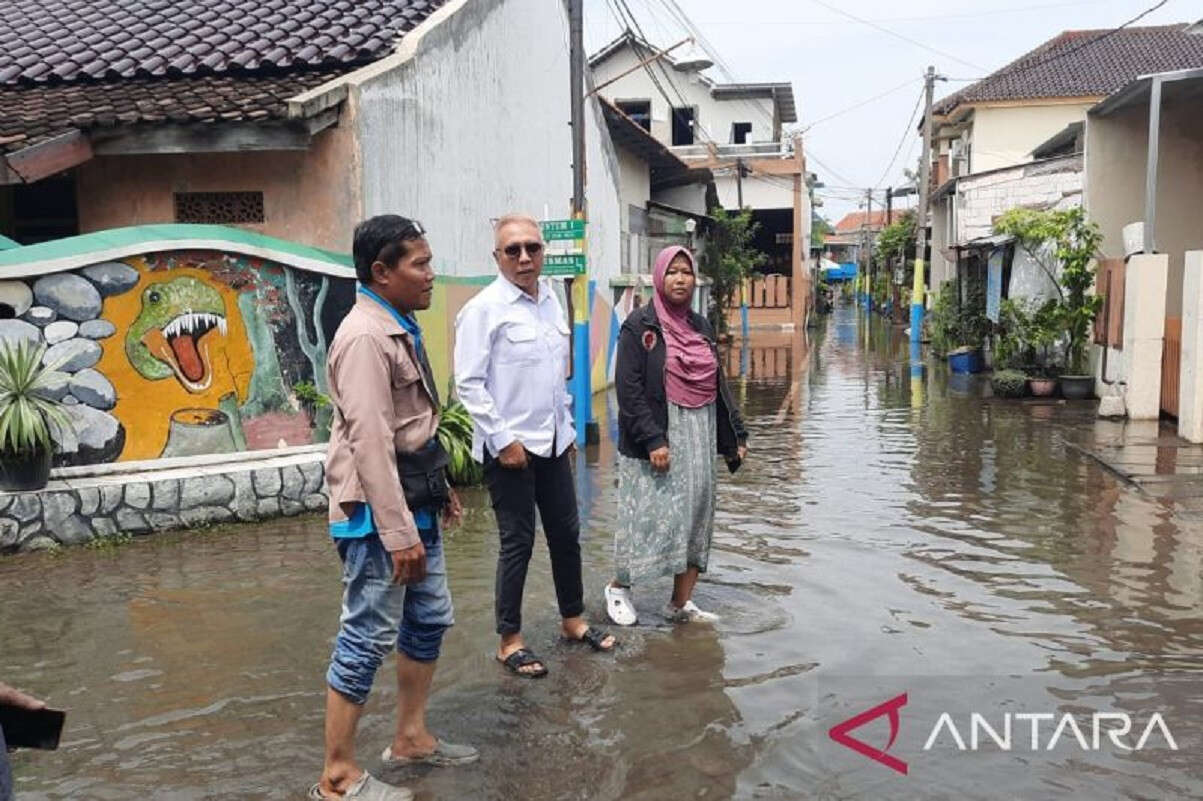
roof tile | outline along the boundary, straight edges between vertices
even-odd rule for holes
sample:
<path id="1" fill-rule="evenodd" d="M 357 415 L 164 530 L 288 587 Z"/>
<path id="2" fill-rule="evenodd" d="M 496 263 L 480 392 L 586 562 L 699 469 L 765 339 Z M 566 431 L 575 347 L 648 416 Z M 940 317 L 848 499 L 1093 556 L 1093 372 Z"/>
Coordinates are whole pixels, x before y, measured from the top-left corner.
<path id="1" fill-rule="evenodd" d="M 0 84 L 87 81 L 112 70 L 117 78 L 131 78 L 163 70 L 159 57 L 169 60 L 173 69 L 185 75 L 217 74 L 233 71 L 318 67 L 334 61 L 355 64 L 387 56 L 396 38 L 428 15 L 446 0 L 134 0 L 7 0 L 0 24 Z M 372 46 L 368 47 L 347 46 L 343 39 L 354 27 Z M 238 42 L 243 47 L 214 49 L 230 40 Z M 180 58 L 173 44 L 197 57 Z M 328 34 L 323 42 L 315 38 L 318 33 Z M 279 44 L 271 49 L 264 46 L 263 41 Z M 271 51 L 266 58 L 258 56 L 265 50 Z"/>
<path id="2" fill-rule="evenodd" d="M 1066 31 L 983 79 L 939 101 L 934 107 L 935 113 L 946 114 L 958 106 L 982 102 L 1050 98 L 1107 96 L 1143 74 L 1203 67 L 1203 37 L 1185 34 L 1185 24 L 1118 29 Z"/>

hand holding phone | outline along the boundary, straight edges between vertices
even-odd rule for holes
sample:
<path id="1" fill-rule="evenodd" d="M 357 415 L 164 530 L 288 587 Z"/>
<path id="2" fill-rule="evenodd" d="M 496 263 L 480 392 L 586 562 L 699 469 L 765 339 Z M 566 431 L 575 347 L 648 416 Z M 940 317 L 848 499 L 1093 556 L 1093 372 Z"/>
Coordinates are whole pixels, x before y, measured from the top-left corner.
<path id="1" fill-rule="evenodd" d="M 23 747 L 53 750 L 57 748 L 65 718 L 65 711 L 46 709 L 45 703 L 0 682 L 0 729 L 3 733 L 6 745 L 11 748 Z"/>

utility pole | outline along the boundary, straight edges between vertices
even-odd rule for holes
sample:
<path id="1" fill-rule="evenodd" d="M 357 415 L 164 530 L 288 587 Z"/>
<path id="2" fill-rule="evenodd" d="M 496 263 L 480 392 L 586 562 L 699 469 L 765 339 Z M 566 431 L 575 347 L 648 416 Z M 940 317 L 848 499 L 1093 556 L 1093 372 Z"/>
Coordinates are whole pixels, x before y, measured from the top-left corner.
<path id="1" fill-rule="evenodd" d="M 865 225 L 866 231 L 864 248 L 865 258 L 866 300 L 865 306 L 867 311 L 871 312 L 873 307 L 873 281 L 872 242 L 873 238 L 872 225 L 872 188 L 867 188 L 866 193 L 866 210 Z"/>
<path id="2" fill-rule="evenodd" d="M 565 288 L 569 306 L 568 312 L 573 322 L 572 353 L 573 365 L 571 387 L 577 444 L 582 445 L 597 440 L 596 424 L 592 423 L 592 396 L 591 383 L 588 274 L 586 265 L 586 274 L 567 278 Z M 572 218 L 587 220 L 585 194 L 586 168 L 585 160 L 584 87 L 583 0 L 569 0 L 570 56 L 570 115 L 572 138 L 573 191 L 572 204 Z"/>
<path id="3" fill-rule="evenodd" d="M 921 331 L 923 320 L 926 284 L 925 279 L 925 254 L 927 243 L 927 228 L 932 142 L 932 113 L 934 84 L 937 77 L 934 66 L 929 66 L 925 74 L 925 109 L 923 121 L 923 143 L 920 170 L 918 206 L 916 210 L 916 243 L 911 319 L 910 342 L 917 345 L 921 340 Z"/>
<path id="4" fill-rule="evenodd" d="M 897 311 L 897 296 L 898 292 L 891 273 L 892 265 L 888 263 L 884 265 L 887 272 L 887 285 L 889 288 L 889 293 L 891 308 L 890 312 L 891 318 L 896 319 Z M 887 187 L 885 196 L 886 210 L 884 225 L 887 227 L 892 224 L 892 197 L 893 187 Z"/>

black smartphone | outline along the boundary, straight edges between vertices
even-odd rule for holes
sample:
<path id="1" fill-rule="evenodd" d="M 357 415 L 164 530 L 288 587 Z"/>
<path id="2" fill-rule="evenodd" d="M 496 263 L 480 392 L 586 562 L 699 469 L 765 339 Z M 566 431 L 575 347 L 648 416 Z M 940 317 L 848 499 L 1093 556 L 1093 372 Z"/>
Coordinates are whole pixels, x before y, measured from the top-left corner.
<path id="1" fill-rule="evenodd" d="M 65 719 L 65 711 L 49 709 L 32 710 L 13 706 L 0 705 L 0 726 L 7 746 L 11 748 L 30 748 L 46 750 L 53 750 L 57 749 Z"/>

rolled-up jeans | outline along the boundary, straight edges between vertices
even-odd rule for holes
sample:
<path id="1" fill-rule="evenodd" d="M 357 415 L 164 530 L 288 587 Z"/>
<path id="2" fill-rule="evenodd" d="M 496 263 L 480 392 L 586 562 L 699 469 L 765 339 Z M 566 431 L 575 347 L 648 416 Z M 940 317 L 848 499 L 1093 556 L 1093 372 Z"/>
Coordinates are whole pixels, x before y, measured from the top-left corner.
<path id="1" fill-rule="evenodd" d="M 327 675 L 328 685 L 355 704 L 365 703 L 376 673 L 386 654 L 393 648 L 416 662 L 432 662 L 438 658 L 444 633 L 454 622 L 454 613 L 446 573 L 442 539 L 437 525 L 418 531 L 426 551 L 427 573 L 423 581 L 407 585 L 394 584 L 392 559 L 376 534 L 337 540 L 338 551 L 343 563 L 343 596 L 340 626 Z"/>

